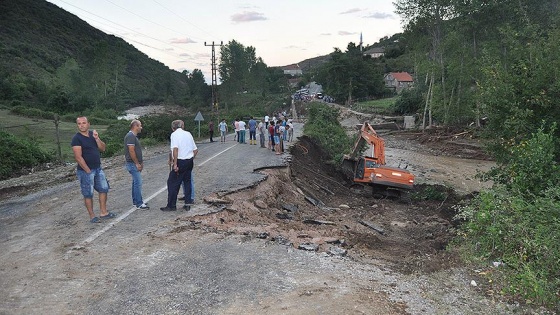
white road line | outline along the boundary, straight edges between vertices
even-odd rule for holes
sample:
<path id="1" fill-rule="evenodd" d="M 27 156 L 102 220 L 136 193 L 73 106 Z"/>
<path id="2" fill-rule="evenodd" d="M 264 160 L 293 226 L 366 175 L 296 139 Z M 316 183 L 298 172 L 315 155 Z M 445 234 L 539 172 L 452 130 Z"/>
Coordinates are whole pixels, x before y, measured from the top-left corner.
<path id="1" fill-rule="evenodd" d="M 73 247 L 66 253 L 67 255 L 74 250 L 82 249 L 88 244 L 92 242 L 111 228 L 124 219 L 137 210 L 136 207 L 133 207 L 127 211 L 116 218 L 111 220 L 108 224 L 101 229 L 90 236 L 77 245 Z M 237 145 L 237 143 L 221 151 L 202 162 L 197 164 L 197 166 L 201 166 L 205 164 L 211 160 L 226 152 Z M 156 197 L 163 192 L 167 190 L 167 186 L 164 186 L 156 192 L 144 200 L 147 202 Z"/>

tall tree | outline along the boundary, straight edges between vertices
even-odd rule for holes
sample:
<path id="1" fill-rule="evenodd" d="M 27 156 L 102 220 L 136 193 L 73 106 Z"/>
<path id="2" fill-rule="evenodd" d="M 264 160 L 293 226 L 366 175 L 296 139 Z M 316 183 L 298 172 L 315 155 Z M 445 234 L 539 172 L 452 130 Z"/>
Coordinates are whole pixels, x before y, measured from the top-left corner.
<path id="1" fill-rule="evenodd" d="M 346 100 L 346 103 L 351 103 L 358 99 L 362 99 L 381 96 L 384 88 L 382 79 L 383 77 L 381 69 L 377 66 L 371 58 L 364 57 L 359 47 L 353 43 L 349 43 L 346 52 L 343 52 L 337 48 L 331 54 L 331 59 L 319 68 L 315 80 L 322 85 L 325 92 L 337 99 L 342 100 Z"/>
<path id="2" fill-rule="evenodd" d="M 220 63 L 218 68 L 222 84 L 229 92 L 242 92 L 248 89 L 250 82 L 250 71 L 255 65 L 257 59 L 255 55 L 255 49 L 252 47 L 246 47 L 234 40 L 231 40 L 228 44 L 221 46 L 221 50 Z"/>
<path id="3" fill-rule="evenodd" d="M 431 43 L 428 54 L 429 62 L 427 72 L 431 76 L 437 76 L 440 87 L 439 92 L 439 104 L 446 104 L 448 96 L 446 72 L 445 71 L 446 61 L 442 46 L 442 42 L 444 37 L 444 21 L 452 18 L 452 12 L 451 0 L 399 0 L 394 3 L 396 7 L 396 11 L 407 24 L 408 28 L 421 28 L 423 32 L 427 33 Z M 430 109 L 432 108 L 433 94 L 434 90 L 433 85 L 429 95 L 426 95 L 427 105 Z M 432 111 L 424 111 L 431 115 Z M 427 119 L 432 122 L 432 116 Z M 435 78 L 431 78 L 430 82 L 434 81 Z"/>

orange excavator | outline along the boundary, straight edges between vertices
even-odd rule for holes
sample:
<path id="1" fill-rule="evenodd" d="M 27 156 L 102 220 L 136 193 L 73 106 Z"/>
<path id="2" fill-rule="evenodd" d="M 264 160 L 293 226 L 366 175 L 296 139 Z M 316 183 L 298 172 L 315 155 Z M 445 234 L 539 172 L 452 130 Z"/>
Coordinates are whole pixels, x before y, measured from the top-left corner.
<path id="1" fill-rule="evenodd" d="M 371 185 L 374 189 L 374 194 L 382 190 L 408 190 L 413 188 L 415 176 L 408 171 L 400 168 L 386 166 L 385 157 L 385 148 L 384 139 L 377 135 L 377 133 L 368 122 L 364 122 L 360 129 L 358 137 L 351 153 L 344 156 L 342 164 L 343 172 L 349 177 L 353 179 L 354 183 Z M 358 156 L 366 142 L 371 146 L 371 155 Z"/>

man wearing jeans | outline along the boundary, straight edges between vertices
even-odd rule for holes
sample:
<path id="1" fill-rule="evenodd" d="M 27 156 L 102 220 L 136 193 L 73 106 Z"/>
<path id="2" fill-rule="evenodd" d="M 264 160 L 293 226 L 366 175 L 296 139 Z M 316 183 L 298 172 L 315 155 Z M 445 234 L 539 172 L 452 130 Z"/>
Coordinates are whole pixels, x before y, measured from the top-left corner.
<path id="1" fill-rule="evenodd" d="M 146 210 L 150 208 L 143 202 L 142 191 L 142 181 L 141 172 L 143 169 L 143 162 L 141 145 L 137 136 L 142 130 L 142 123 L 136 119 L 131 121 L 130 130 L 124 138 L 126 166 L 126 168 L 132 176 L 132 201 L 136 208 Z"/>
<path id="2" fill-rule="evenodd" d="M 76 119 L 78 131 L 73 137 L 71 141 L 72 150 L 77 164 L 77 176 L 80 182 L 80 186 L 81 192 L 84 198 L 84 203 L 89 214 L 91 223 L 100 223 L 102 219 L 108 219 L 116 217 L 116 214 L 107 211 L 107 194 L 109 189 L 109 185 L 106 177 L 101 167 L 100 151 L 105 151 L 106 144 L 100 139 L 97 130 L 89 131 L 90 124 L 87 118 L 82 116 Z M 94 190 L 98 192 L 100 208 L 100 217 L 95 215 L 93 209 L 93 198 Z"/>

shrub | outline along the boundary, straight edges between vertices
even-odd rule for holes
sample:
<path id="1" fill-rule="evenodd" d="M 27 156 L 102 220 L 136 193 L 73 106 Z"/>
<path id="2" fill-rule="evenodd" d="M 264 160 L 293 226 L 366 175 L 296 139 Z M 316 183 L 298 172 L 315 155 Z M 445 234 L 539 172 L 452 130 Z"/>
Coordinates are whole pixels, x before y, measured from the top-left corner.
<path id="1" fill-rule="evenodd" d="M 30 141 L 18 138 L 13 135 L 3 131 L 0 131 L 0 143 L 3 143 L 0 147 L 0 168 L 0 179 L 4 179 L 8 178 L 14 174 L 19 172 L 26 168 L 34 167 L 43 163 L 49 162 L 54 160 L 54 155 L 41 150 L 37 145 Z"/>
<path id="2" fill-rule="evenodd" d="M 350 138 L 346 135 L 345 131 L 340 124 L 338 120 L 339 112 L 335 109 L 328 106 L 323 103 L 314 102 L 309 105 L 308 120 L 304 127 L 304 133 L 308 136 L 318 141 L 328 155 L 327 160 L 329 160 L 336 165 L 340 164 L 343 155 L 348 153 L 351 149 L 353 144 Z"/>
<path id="3" fill-rule="evenodd" d="M 23 105 L 19 105 L 12 108 L 11 112 L 17 115 L 23 116 L 31 118 L 49 119 L 53 119 L 53 118 L 55 114 L 52 112 L 48 111 L 44 111 L 40 109 L 36 108 L 27 107 Z"/>
<path id="4" fill-rule="evenodd" d="M 528 140 L 510 145 L 508 158 L 502 156 L 502 163 L 488 175 L 495 183 L 491 190 L 481 192 L 474 200 L 472 204 L 462 209 L 457 217 L 467 222 L 461 227 L 462 237 L 456 240 L 471 258 L 504 262 L 508 268 L 504 270 L 506 277 L 505 291 L 515 295 L 523 296 L 530 302 L 559 306 L 558 297 L 560 290 L 560 229 L 560 189 L 557 185 L 560 174 L 554 158 L 554 125 L 550 134 L 545 133 L 542 128 Z"/>
<path id="5" fill-rule="evenodd" d="M 412 88 L 410 89 L 406 89 L 401 92 L 399 96 L 394 105 L 394 111 L 399 114 L 413 114 L 417 113 L 420 108 L 421 108 L 424 101 L 420 89 L 416 88 Z"/>
<path id="6" fill-rule="evenodd" d="M 101 155 L 105 157 L 109 157 L 118 154 L 124 154 L 124 138 L 130 129 L 130 121 L 122 120 L 118 120 L 113 122 L 108 126 L 107 130 L 100 135 L 101 139 L 105 142 L 106 146 L 106 150 Z"/>
<path id="7" fill-rule="evenodd" d="M 541 196 L 548 188 L 556 185 L 560 180 L 560 170 L 556 161 L 555 142 L 554 133 L 556 129 L 555 123 L 551 128 L 550 133 L 545 133 L 543 126 L 528 140 L 522 140 L 517 143 L 508 143 L 504 145 L 503 155 L 496 157 L 500 165 L 486 175 L 495 182 L 505 185 L 508 190 L 519 194 L 529 198 L 533 196 Z"/>

